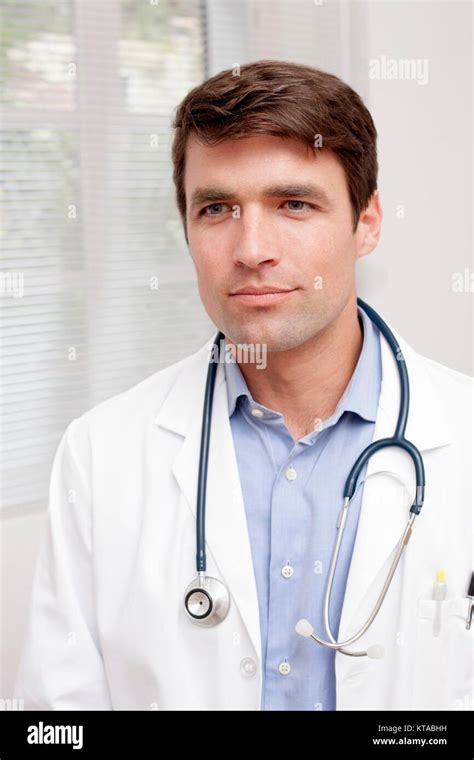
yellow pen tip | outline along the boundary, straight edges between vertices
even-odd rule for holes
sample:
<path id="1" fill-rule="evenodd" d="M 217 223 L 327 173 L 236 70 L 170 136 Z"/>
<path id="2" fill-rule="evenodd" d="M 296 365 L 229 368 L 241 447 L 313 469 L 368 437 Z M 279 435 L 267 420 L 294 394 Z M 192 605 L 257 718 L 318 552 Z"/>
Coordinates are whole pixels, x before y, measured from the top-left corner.
<path id="1" fill-rule="evenodd" d="M 437 574 L 436 578 L 438 583 L 444 583 L 446 575 L 444 570 L 440 570 L 436 572 L 438 573 Z"/>

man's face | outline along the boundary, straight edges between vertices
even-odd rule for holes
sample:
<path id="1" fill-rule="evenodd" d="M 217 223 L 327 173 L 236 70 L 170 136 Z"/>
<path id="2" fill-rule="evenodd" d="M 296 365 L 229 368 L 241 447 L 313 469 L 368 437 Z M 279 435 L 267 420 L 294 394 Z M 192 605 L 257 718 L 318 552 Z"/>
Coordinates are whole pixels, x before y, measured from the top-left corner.
<path id="1" fill-rule="evenodd" d="M 355 289 L 355 259 L 368 251 L 358 230 L 354 235 L 350 200 L 344 170 L 332 152 L 322 151 L 315 155 L 297 140 L 259 135 L 237 140 L 229 140 L 214 146 L 203 146 L 193 135 L 188 139 L 186 155 L 185 188 L 187 207 L 187 228 L 190 251 L 196 268 L 201 299 L 211 320 L 234 343 L 266 344 L 268 351 L 283 351 L 302 345 L 331 323 L 344 308 Z M 261 289 L 266 287 L 288 291 L 277 295 L 235 294 L 239 290 Z"/>

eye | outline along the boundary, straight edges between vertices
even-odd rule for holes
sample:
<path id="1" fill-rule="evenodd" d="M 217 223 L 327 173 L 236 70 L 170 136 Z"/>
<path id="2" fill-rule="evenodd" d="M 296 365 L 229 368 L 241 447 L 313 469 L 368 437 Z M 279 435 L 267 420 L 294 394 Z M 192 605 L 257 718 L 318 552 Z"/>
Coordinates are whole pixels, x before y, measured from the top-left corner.
<path id="1" fill-rule="evenodd" d="M 291 204 L 300 204 L 299 208 L 298 208 L 293 207 L 288 210 L 295 211 L 302 211 L 305 209 L 301 208 L 301 205 L 306 207 L 309 208 L 315 208 L 315 206 L 306 202 L 298 200 L 288 200 L 290 201 L 286 201 L 284 205 L 286 205 L 286 203 Z"/>
<path id="2" fill-rule="evenodd" d="M 204 215 L 209 216 L 216 216 L 221 215 L 218 213 L 207 213 L 209 209 L 210 210 L 218 210 L 222 207 L 226 205 L 227 204 L 219 203 L 215 203 L 207 206 L 200 210 L 199 215 L 202 216 Z"/>

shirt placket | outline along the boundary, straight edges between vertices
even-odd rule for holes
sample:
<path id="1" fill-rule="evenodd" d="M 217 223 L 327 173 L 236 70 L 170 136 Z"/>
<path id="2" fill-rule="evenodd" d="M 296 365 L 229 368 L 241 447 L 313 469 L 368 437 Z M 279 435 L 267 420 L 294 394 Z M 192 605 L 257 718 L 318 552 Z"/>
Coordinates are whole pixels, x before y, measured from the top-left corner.
<path id="1" fill-rule="evenodd" d="M 303 516 L 298 513 L 301 502 L 299 495 L 304 479 L 303 452 L 306 447 L 300 442 L 289 444 L 290 435 L 281 421 L 272 437 L 272 446 L 278 446 L 277 459 L 280 463 L 273 485 L 271 500 L 270 553 L 268 588 L 268 607 L 267 640 L 265 663 L 265 688 L 263 709 L 282 709 L 294 689 L 290 645 L 293 628 L 291 624 L 294 614 L 295 585 L 299 583 L 299 569 L 302 563 L 299 554 L 297 531 L 288 530 L 288 520 L 301 527 Z"/>

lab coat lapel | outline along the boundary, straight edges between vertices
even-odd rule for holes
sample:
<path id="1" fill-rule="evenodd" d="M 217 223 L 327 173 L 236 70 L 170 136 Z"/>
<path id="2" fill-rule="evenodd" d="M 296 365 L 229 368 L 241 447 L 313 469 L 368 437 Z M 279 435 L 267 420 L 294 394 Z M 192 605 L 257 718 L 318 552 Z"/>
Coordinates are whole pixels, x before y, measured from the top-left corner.
<path id="1" fill-rule="evenodd" d="M 366 619 L 370 610 L 367 603 L 369 599 L 372 605 L 374 587 L 380 590 L 387 570 L 387 562 L 399 540 L 408 518 L 409 510 L 414 498 L 416 481 L 412 459 L 402 450 L 392 447 L 376 452 L 368 462 L 363 491 L 358 527 L 346 588 L 339 629 L 338 640 L 344 640 L 354 633 Z M 419 448 L 423 456 L 430 449 L 449 444 L 452 439 L 452 430 L 445 410 L 441 409 L 428 373 L 414 350 L 391 328 L 402 349 L 403 357 L 406 362 L 410 385 L 410 407 L 405 437 Z M 393 436 L 399 411 L 400 387 L 396 361 L 385 339 L 381 335 L 382 369 L 382 382 L 373 440 Z M 348 668 L 354 658 L 338 655 Z M 425 497 L 428 498 L 430 485 L 428 481 Z M 381 474 L 389 470 L 393 475 Z M 418 520 L 423 520 L 423 511 Z"/>
<path id="2" fill-rule="evenodd" d="M 228 411 L 224 367 L 220 361 L 217 370 L 214 395 L 208 466 L 206 510 L 205 518 L 206 532 L 207 571 L 225 581 L 231 596 L 231 603 L 237 606 L 259 659 L 261 658 L 261 647 L 258 598 L 245 511 Z M 156 419 L 155 423 L 186 436 L 183 445 L 175 459 L 172 470 L 195 520 L 198 468 L 204 394 L 211 340 L 192 357 L 184 372 L 178 377 L 166 402 Z M 210 558 L 214 560 L 218 570 L 212 570 Z"/>

